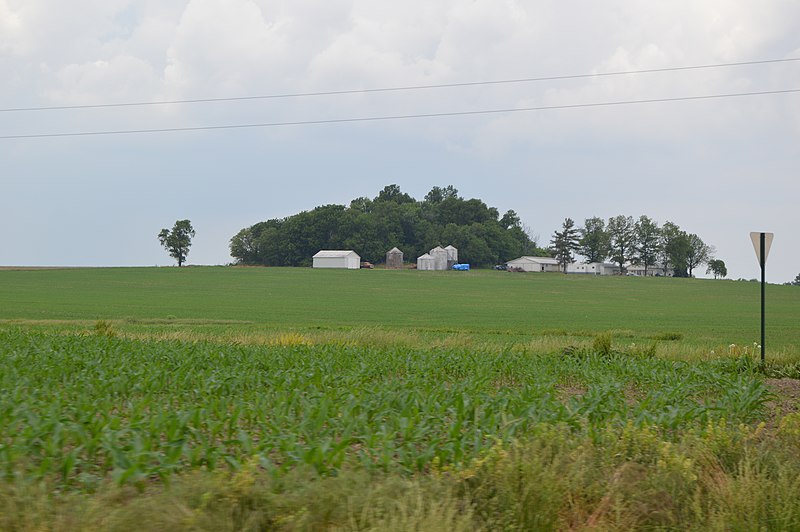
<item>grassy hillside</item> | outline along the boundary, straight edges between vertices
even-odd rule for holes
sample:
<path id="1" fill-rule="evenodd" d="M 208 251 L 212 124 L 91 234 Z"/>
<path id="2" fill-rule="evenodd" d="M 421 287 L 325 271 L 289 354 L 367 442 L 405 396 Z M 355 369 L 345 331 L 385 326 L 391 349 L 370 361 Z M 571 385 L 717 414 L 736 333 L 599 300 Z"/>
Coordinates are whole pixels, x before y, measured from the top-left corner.
<path id="1" fill-rule="evenodd" d="M 249 337 L 289 330 L 313 335 L 326 331 L 376 330 L 401 336 L 415 334 L 427 339 L 453 335 L 491 342 L 526 342 L 559 337 L 563 343 L 578 342 L 604 331 L 615 331 L 616 340 L 631 343 L 659 340 L 663 348 L 680 351 L 679 346 L 698 353 L 731 349 L 729 344 L 751 348 L 759 338 L 759 288 L 757 283 L 687 279 L 565 276 L 557 274 L 515 274 L 491 271 L 451 272 L 314 270 L 307 268 L 137 268 L 0 271 L 0 321 L 85 326 L 97 320 L 115 320 L 115 327 L 133 332 L 177 333 L 216 336 L 236 333 Z M 777 355 L 800 356 L 796 342 L 800 334 L 800 290 L 793 286 L 768 286 L 768 349 Z"/>

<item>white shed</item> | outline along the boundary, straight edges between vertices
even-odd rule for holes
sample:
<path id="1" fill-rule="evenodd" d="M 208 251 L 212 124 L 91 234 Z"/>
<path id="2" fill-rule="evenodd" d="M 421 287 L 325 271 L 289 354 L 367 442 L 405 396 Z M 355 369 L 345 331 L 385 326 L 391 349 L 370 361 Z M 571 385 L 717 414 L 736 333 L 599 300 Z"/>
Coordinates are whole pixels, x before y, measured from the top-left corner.
<path id="1" fill-rule="evenodd" d="M 506 262 L 508 268 L 519 268 L 527 272 L 560 272 L 561 270 L 559 263 L 556 259 L 549 257 L 540 257 L 525 256 Z"/>
<path id="2" fill-rule="evenodd" d="M 435 260 L 430 254 L 426 253 L 419 257 L 418 257 L 416 265 L 417 265 L 417 270 L 435 270 Z"/>
<path id="3" fill-rule="evenodd" d="M 313 256 L 313 268 L 331 268 L 354 269 L 360 269 L 361 258 L 357 253 L 351 250 L 322 250 Z"/>

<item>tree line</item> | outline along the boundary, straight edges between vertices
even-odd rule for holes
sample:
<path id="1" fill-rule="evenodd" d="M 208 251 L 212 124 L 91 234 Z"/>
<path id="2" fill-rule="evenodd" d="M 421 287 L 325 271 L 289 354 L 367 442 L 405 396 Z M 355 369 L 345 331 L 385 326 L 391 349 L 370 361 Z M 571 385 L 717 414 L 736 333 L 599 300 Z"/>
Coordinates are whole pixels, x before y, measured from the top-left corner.
<path id="1" fill-rule="evenodd" d="M 684 231 L 677 224 L 667 221 L 661 226 L 645 214 L 636 219 L 631 216 L 619 215 L 606 220 L 598 217 L 586 218 L 583 227 L 578 228 L 572 219 L 566 218 L 560 230 L 555 230 L 550 243 L 551 252 L 563 269 L 575 260 L 574 253 L 580 254 L 589 262 L 603 262 L 608 260 L 619 265 L 621 271 L 629 264 L 642 265 L 646 272 L 657 265 L 677 277 L 691 277 L 696 268 L 704 264 L 708 266 L 707 273 L 713 273 L 715 277 L 725 277 L 727 272 L 724 262 L 714 257 L 715 250 L 696 234 Z"/>
<path id="2" fill-rule="evenodd" d="M 522 225 L 519 216 L 511 209 L 501 216 L 498 210 L 477 199 L 463 199 L 453 186 L 433 187 L 423 200 L 417 200 L 400 190 L 397 184 L 385 186 L 375 198 L 360 197 L 352 200 L 349 205 L 325 205 L 284 218 L 263 221 L 241 230 L 230 239 L 230 252 L 237 264 L 276 266 L 309 266 L 313 255 L 321 249 L 354 249 L 365 261 L 382 262 L 388 250 L 396 246 L 403 251 L 406 260 L 412 260 L 438 245 L 454 245 L 459 251 L 459 260 L 476 265 L 487 265 L 501 263 L 523 255 L 549 255 L 548 250 L 539 248 Z"/>

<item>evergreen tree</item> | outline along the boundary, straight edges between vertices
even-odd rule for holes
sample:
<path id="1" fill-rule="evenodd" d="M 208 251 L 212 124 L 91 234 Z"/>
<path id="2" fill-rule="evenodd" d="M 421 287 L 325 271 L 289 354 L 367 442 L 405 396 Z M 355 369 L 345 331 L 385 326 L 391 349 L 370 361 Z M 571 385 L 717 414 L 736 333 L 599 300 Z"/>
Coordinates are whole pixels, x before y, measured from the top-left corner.
<path id="1" fill-rule="evenodd" d="M 566 273 L 567 265 L 574 261 L 574 257 L 573 253 L 579 249 L 579 231 L 574 226 L 574 222 L 571 218 L 566 218 L 562 226 L 562 230 L 554 232 L 551 242 L 551 248 L 553 255 L 561 266 L 564 273 Z"/>

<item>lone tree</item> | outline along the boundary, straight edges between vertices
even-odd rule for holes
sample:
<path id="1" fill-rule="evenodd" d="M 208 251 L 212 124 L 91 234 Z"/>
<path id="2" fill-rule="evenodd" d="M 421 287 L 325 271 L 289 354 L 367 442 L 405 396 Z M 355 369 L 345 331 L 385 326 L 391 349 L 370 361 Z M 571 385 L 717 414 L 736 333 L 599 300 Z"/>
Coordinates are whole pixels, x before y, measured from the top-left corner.
<path id="1" fill-rule="evenodd" d="M 566 218 L 562 227 L 562 231 L 555 231 L 551 241 L 551 249 L 555 258 L 561 266 L 564 273 L 566 273 L 567 265 L 573 262 L 574 258 L 573 253 L 579 249 L 579 230 L 574 227 L 574 222 L 571 218 Z"/>
<path id="2" fill-rule="evenodd" d="M 708 267 L 706 273 L 711 273 L 714 275 L 714 279 L 727 277 L 727 269 L 724 261 L 720 259 L 713 259 L 708 262 Z"/>
<path id="3" fill-rule="evenodd" d="M 167 229 L 162 229 L 158 235 L 159 240 L 161 244 L 169 253 L 169 255 L 178 261 L 178 266 L 181 267 L 185 261 L 191 245 L 191 239 L 195 236 L 195 232 L 189 220 L 177 220 L 171 231 Z"/>

